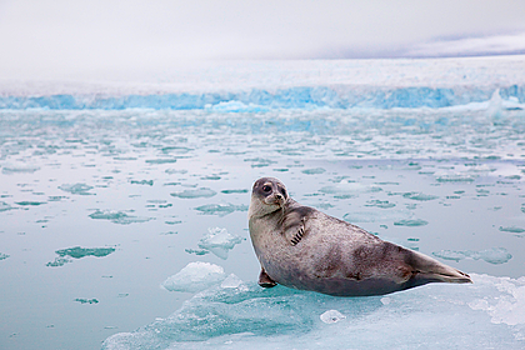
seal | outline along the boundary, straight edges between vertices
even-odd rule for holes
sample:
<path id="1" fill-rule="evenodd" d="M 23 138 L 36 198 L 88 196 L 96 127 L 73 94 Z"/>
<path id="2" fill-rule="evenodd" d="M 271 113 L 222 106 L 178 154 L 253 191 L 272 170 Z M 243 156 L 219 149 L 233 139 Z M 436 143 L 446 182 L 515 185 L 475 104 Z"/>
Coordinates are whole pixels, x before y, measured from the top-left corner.
<path id="1" fill-rule="evenodd" d="M 248 215 L 250 236 L 257 257 L 261 266 L 259 285 L 268 288 L 278 284 L 297 289 L 306 290 L 337 296 L 362 296 L 383 295 L 435 282 L 462 283 L 473 283 L 468 275 L 425 255 L 382 240 L 360 228 L 347 222 L 325 214 L 313 208 L 299 204 L 290 197 L 284 184 L 276 178 L 264 177 L 254 182 Z"/>

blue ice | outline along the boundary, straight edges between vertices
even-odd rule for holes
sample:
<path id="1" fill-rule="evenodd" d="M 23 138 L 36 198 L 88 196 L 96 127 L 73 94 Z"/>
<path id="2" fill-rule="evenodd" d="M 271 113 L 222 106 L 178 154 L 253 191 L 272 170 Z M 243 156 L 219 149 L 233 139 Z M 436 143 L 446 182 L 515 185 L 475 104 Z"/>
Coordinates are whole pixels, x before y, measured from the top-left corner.
<path id="1" fill-rule="evenodd" d="M 224 273 L 221 268 L 203 263 L 192 263 L 199 267 L 187 272 L 185 267 L 174 279 L 183 285 L 182 291 L 190 290 L 192 274 L 197 279 L 196 284 L 200 286 L 202 277 L 212 276 L 206 281 L 213 285 L 196 294 L 166 319 L 159 319 L 136 331 L 115 334 L 107 339 L 102 346 L 103 350 L 194 349 L 265 349 L 269 347 L 280 349 L 302 348 L 307 349 L 345 348 L 446 349 L 456 348 L 477 350 L 492 347 L 521 350 L 525 343 L 525 278 L 515 279 L 473 274 L 474 285 L 431 285 L 386 296 L 355 298 L 340 298 L 278 286 L 271 289 L 260 288 L 254 281 L 246 283 L 234 278 L 235 283 L 224 284 Z"/>

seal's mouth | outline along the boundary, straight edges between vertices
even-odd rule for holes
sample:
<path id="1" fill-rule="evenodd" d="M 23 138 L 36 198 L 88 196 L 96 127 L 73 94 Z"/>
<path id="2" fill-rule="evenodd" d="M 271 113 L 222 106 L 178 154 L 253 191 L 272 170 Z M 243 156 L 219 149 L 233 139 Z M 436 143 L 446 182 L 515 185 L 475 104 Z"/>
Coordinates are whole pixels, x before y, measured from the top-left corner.
<path id="1" fill-rule="evenodd" d="M 284 205 L 285 201 L 285 198 L 280 194 L 278 193 L 275 195 L 274 204 L 278 205 L 282 207 Z"/>
<path id="2" fill-rule="evenodd" d="M 267 205 L 275 205 L 281 207 L 283 207 L 285 203 L 286 199 L 281 194 L 277 193 L 277 194 L 267 197 L 264 201 Z"/>

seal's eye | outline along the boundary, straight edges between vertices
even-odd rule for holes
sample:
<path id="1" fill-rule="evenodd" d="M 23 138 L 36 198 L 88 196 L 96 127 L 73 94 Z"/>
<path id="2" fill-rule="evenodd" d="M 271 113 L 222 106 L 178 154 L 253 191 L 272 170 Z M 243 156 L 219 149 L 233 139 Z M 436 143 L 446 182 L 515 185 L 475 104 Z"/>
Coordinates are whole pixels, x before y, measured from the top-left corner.
<path id="1" fill-rule="evenodd" d="M 271 188 L 270 186 L 266 185 L 265 184 L 262 188 L 262 191 L 265 193 L 270 193 L 272 189 Z"/>

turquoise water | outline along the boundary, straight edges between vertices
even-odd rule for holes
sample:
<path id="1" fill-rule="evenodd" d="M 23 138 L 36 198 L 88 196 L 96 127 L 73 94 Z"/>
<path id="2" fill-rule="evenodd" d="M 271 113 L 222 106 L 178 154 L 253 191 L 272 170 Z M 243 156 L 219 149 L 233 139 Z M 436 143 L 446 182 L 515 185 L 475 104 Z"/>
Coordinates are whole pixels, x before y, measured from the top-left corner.
<path id="1" fill-rule="evenodd" d="M 398 348 L 413 349 L 421 347 L 478 349 L 491 347 L 521 350 L 525 344 L 525 195 L 522 190 L 525 173 L 525 117 L 521 85 L 480 89 L 486 95 L 461 101 L 459 89 L 453 89 L 457 101 L 443 106 L 441 94 L 423 94 L 426 102 L 417 99 L 421 91 L 406 95 L 412 105 L 365 108 L 348 105 L 348 95 L 331 97 L 326 88 L 316 104 L 307 93 L 301 103 L 283 104 L 282 92 L 251 100 L 231 98 L 188 109 L 123 102 L 116 108 L 29 105 L 0 109 L 0 313 L 0 342 L 2 349 L 79 349 L 258 348 L 271 346 L 277 349 L 306 348 Z M 337 298 L 279 287 L 264 291 L 255 284 L 259 268 L 249 240 L 246 218 L 252 182 L 262 176 L 280 177 L 296 200 L 356 224 L 386 239 L 435 257 L 474 276 L 473 286 L 432 285 L 383 297 L 359 298 Z"/>

